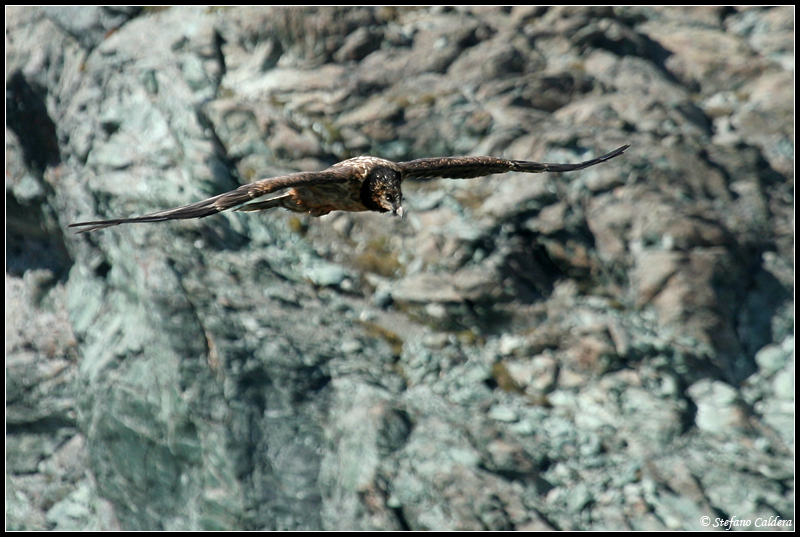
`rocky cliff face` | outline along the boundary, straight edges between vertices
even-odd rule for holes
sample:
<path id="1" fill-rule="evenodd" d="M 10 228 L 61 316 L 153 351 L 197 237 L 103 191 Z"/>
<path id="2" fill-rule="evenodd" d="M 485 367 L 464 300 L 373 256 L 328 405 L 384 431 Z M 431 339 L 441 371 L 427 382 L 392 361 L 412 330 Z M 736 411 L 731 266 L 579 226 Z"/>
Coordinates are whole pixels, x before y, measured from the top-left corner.
<path id="1" fill-rule="evenodd" d="M 270 8 L 193 9 L 21 8 L 7 11 L 6 239 L 7 525 L 10 529 L 699 529 L 702 519 L 793 519 L 794 8 L 519 8 L 512 9 Z M 78 236 L 64 230 L 73 221 L 136 215 L 196 201 L 249 181 L 291 171 L 319 169 L 360 153 L 398 160 L 469 153 L 554 162 L 582 161 L 625 143 L 633 145 L 622 158 L 571 175 L 506 175 L 465 181 L 439 180 L 404 185 L 408 218 L 339 213 L 316 219 L 283 212 L 224 214 L 197 221 L 124 226 Z"/>

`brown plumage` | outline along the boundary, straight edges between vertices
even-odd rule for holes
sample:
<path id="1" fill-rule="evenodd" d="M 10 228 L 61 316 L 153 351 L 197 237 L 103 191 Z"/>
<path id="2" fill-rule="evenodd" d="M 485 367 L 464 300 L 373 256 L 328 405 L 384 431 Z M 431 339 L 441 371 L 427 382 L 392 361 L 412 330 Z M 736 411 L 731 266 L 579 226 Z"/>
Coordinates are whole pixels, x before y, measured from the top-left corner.
<path id="1" fill-rule="evenodd" d="M 228 209 L 240 211 L 258 211 L 278 207 L 315 216 L 321 216 L 337 210 L 389 212 L 403 217 L 401 182 L 408 178 L 472 178 L 509 172 L 539 173 L 544 172 L 565 172 L 579 170 L 604 162 L 620 155 L 628 148 L 628 144 L 600 157 L 576 164 L 550 164 L 479 156 L 428 158 L 396 163 L 375 157 L 358 157 L 345 160 L 319 172 L 300 172 L 273 178 L 263 179 L 202 201 L 137 217 L 75 223 L 67 227 L 80 228 L 75 232 L 80 233 L 128 223 L 155 222 L 177 219 L 203 218 Z M 288 188 L 287 193 L 262 201 L 251 201 Z"/>

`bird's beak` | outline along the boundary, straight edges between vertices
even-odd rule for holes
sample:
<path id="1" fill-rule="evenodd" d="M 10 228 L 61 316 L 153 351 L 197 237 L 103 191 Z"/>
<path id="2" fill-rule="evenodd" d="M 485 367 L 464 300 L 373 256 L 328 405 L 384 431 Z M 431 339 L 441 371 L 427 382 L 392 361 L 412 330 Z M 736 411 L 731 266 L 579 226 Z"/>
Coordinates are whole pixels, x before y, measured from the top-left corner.
<path id="1" fill-rule="evenodd" d="M 402 206 L 398 206 L 397 208 L 392 211 L 394 215 L 403 218 L 405 217 L 405 211 L 403 207 Z"/>

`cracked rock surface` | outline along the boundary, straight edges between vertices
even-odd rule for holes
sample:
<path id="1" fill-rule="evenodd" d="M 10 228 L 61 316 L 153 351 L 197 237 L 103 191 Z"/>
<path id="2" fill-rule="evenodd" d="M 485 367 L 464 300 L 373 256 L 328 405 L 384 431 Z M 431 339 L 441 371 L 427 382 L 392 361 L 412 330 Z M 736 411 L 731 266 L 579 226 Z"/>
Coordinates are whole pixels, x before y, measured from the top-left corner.
<path id="1" fill-rule="evenodd" d="M 8 8 L 6 15 L 6 525 L 10 530 L 697 530 L 702 519 L 794 520 L 794 8 L 547 8 L 472 8 Z M 282 211 L 222 214 L 204 219 L 124 226 L 76 236 L 64 228 L 74 221 L 137 215 L 197 201 L 264 177 L 321 168 L 362 153 L 395 160 L 468 154 L 553 162 L 578 162 L 631 142 L 625 155 L 582 172 L 404 183 L 407 219 L 351 212 L 313 218 Z"/>

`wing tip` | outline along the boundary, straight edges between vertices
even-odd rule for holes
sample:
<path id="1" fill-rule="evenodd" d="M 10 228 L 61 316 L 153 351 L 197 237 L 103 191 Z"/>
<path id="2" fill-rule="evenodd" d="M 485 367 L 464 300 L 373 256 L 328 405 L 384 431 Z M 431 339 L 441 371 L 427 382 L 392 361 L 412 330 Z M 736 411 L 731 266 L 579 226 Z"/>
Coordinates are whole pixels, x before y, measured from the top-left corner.
<path id="1" fill-rule="evenodd" d="M 65 227 L 69 228 L 73 228 L 73 230 L 76 235 L 118 225 L 119 223 L 115 222 L 97 221 L 92 221 L 88 222 L 81 222 L 69 224 Z M 74 229 L 76 228 L 83 228 L 81 229 Z"/>
<path id="2" fill-rule="evenodd" d="M 631 147 L 631 143 L 628 143 L 612 151 L 605 156 L 605 157 L 609 158 L 613 158 L 617 156 L 622 155 L 627 149 Z"/>

